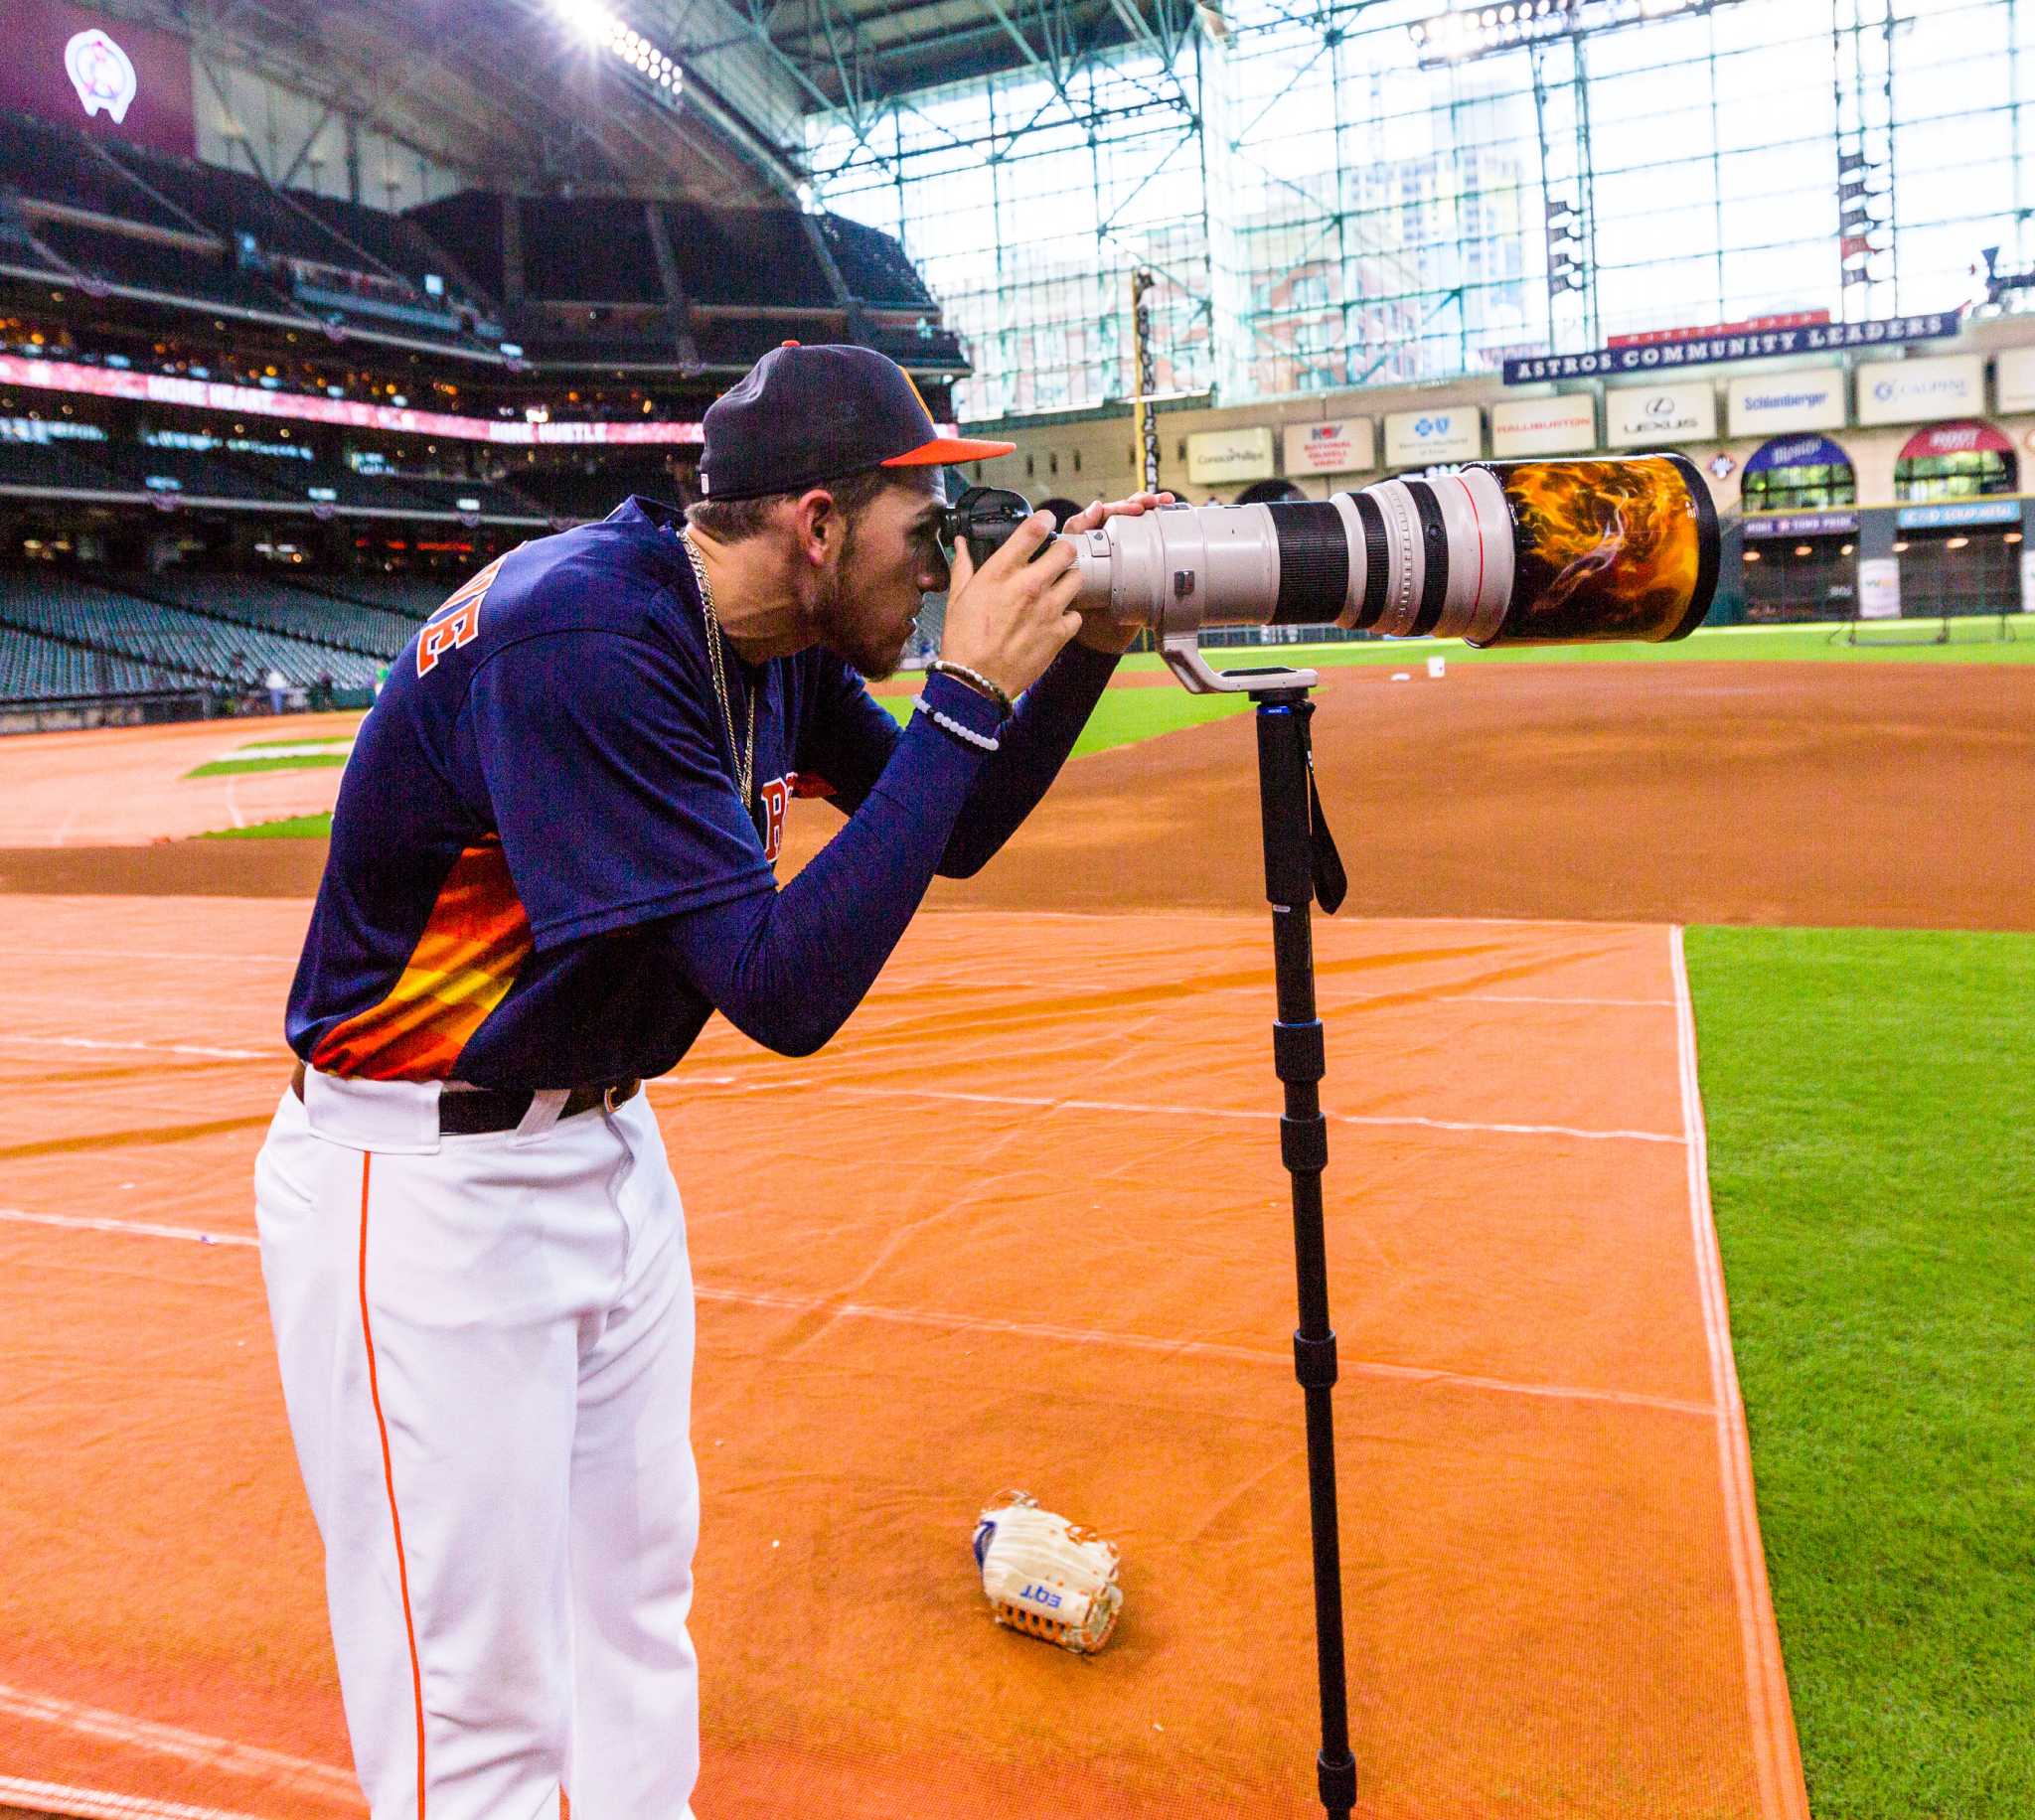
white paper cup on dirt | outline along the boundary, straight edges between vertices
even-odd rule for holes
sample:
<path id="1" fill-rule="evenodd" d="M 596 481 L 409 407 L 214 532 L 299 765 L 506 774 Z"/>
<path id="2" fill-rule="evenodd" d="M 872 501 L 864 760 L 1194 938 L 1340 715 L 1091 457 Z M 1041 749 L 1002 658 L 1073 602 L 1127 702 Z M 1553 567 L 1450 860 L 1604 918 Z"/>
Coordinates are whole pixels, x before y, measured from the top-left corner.
<path id="1" fill-rule="evenodd" d="M 1438 655 L 1426 658 L 1427 674 L 1430 679 L 1437 680 L 1444 679 L 1446 672 L 1446 659 Z"/>

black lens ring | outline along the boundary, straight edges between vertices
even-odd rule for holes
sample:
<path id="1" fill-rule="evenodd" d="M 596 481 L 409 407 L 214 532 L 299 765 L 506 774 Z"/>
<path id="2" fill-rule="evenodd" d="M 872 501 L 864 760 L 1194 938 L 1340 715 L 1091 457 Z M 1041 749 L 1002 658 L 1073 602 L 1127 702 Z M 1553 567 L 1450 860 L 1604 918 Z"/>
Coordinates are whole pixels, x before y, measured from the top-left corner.
<path id="1" fill-rule="evenodd" d="M 1332 504 L 1321 502 L 1289 502 L 1266 505 L 1274 524 L 1279 559 L 1279 589 L 1270 625 L 1309 625 L 1330 623 L 1340 615 L 1347 595 L 1349 548 L 1341 515 Z"/>
<path id="2" fill-rule="evenodd" d="M 1389 543 L 1381 510 L 1367 489 L 1349 494 L 1357 515 L 1364 544 L 1364 596 L 1353 625 L 1356 630 L 1368 630 L 1375 625 L 1385 606 L 1388 577 Z"/>
<path id="3" fill-rule="evenodd" d="M 1412 500 L 1421 525 L 1424 565 L 1422 594 L 1410 636 L 1431 635 L 1442 616 L 1449 585 L 1449 548 L 1447 529 L 1431 483 L 1410 478 L 1402 483 Z"/>

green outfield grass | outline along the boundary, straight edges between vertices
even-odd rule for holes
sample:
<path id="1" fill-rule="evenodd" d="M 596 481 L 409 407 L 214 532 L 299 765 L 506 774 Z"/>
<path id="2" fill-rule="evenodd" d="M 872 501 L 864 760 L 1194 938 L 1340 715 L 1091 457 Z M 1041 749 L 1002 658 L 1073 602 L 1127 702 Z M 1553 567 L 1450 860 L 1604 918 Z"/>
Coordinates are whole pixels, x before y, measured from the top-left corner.
<path id="1" fill-rule="evenodd" d="M 2015 616 L 2007 622 L 2016 636 L 2005 641 L 1994 636 L 1994 619 L 1957 625 L 1951 645 L 1848 645 L 1839 626 L 1733 627 L 1698 631 L 1685 640 L 1662 645 L 1629 642 L 1552 646 L 1513 646 L 1481 651 L 1454 640 L 1355 641 L 1325 644 L 1205 649 L 1203 655 L 1216 670 L 1276 663 L 1324 668 L 1354 664 L 1424 665 L 1427 655 L 1441 655 L 1451 664 L 1582 662 L 1762 661 L 1869 662 L 2035 662 L 2035 615 Z M 1138 654 L 1124 660 L 1127 670 L 1157 671 L 1164 667 L 1157 654 Z M 1911 636 L 1934 627 L 1926 621 L 1867 635 L 1873 637 Z"/>
<path id="2" fill-rule="evenodd" d="M 202 764 L 185 774 L 189 779 L 291 770 L 343 767 L 347 760 L 347 750 L 335 751 L 279 753 L 270 756 L 242 759 L 223 759 Z"/>
<path id="3" fill-rule="evenodd" d="M 1687 934 L 1716 1209 L 1774 1594 L 1814 1811 L 1819 1820 L 2029 1820 L 2035 1809 L 2035 938 L 2029 935 L 1703 928 Z"/>
<path id="4" fill-rule="evenodd" d="M 312 814 L 263 822 L 242 827 L 212 831 L 198 837 L 210 839 L 273 838 L 329 838 L 334 819 L 329 811 Z"/>

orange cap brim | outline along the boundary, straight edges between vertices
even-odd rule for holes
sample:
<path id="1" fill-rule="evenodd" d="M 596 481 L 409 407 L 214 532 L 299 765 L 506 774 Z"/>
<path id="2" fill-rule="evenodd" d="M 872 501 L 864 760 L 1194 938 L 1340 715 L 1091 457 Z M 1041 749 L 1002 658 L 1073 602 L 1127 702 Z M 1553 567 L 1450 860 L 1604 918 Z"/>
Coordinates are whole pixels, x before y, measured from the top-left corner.
<path id="1" fill-rule="evenodd" d="M 954 437 L 934 439 L 911 450 L 883 461 L 880 465 L 886 467 L 960 464 L 966 462 L 998 458 L 1016 452 L 1016 443 Z"/>

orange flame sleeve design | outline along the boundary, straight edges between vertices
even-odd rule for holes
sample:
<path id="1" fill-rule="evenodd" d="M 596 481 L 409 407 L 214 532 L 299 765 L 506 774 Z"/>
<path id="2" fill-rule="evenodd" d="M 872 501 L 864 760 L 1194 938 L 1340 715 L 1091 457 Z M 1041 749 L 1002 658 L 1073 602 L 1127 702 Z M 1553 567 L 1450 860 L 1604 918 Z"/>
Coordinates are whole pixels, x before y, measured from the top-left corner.
<path id="1" fill-rule="evenodd" d="M 499 839 L 492 835 L 463 851 L 448 872 L 413 951 L 400 976 L 380 1002 L 337 1025 L 316 1045 L 310 1064 L 323 1073 L 378 1080 L 442 1080 L 450 1077 L 467 1042 L 506 995 L 534 948 L 527 914 L 515 891 Z"/>
<path id="2" fill-rule="evenodd" d="M 1667 638 L 1685 617 L 1698 587 L 1702 553 L 1698 512 L 1687 478 L 1665 457 L 1642 457 L 1622 460 L 1571 460 L 1500 465 L 1496 469 L 1513 518 L 1518 568 L 1513 601 L 1496 642 Z"/>

